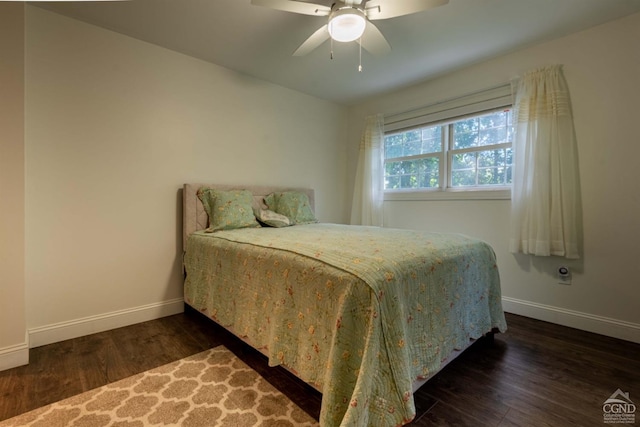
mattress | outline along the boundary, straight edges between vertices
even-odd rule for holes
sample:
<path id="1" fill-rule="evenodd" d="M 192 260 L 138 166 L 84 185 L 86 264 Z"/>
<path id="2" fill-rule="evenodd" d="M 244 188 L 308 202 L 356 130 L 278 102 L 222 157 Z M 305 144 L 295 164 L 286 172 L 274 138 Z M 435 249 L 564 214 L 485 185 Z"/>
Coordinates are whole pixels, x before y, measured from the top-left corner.
<path id="1" fill-rule="evenodd" d="M 267 355 L 271 365 L 283 365 L 323 393 L 320 423 L 324 426 L 394 426 L 408 423 L 415 415 L 412 391 L 413 380 L 428 377 L 439 370 L 443 361 L 455 350 L 466 348 L 469 341 L 495 329 L 507 330 L 501 305 L 500 282 L 494 251 L 485 242 L 461 235 L 333 224 L 309 224 L 283 228 L 251 228 L 209 233 L 198 231 L 188 236 L 185 255 L 185 301 Z"/>

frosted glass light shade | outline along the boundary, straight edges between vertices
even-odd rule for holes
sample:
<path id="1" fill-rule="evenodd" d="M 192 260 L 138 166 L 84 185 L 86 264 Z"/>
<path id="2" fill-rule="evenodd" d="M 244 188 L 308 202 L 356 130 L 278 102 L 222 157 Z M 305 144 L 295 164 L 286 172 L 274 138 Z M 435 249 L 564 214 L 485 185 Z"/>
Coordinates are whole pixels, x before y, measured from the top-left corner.
<path id="1" fill-rule="evenodd" d="M 331 38 L 340 42 L 350 42 L 359 39 L 362 35 L 365 29 L 366 24 L 366 20 L 363 13 L 359 10 L 354 8 L 349 7 L 335 11 L 329 20 L 328 29 Z"/>

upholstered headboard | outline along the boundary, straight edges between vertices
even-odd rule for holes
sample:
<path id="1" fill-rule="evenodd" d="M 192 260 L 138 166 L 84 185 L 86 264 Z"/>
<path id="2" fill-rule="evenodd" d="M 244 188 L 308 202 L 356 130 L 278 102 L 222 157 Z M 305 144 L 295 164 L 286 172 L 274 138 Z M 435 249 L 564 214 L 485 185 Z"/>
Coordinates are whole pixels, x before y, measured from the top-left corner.
<path id="1" fill-rule="evenodd" d="M 282 191 L 300 191 L 304 192 L 308 195 L 311 206 L 315 211 L 315 203 L 314 190 L 306 188 L 281 187 L 277 186 L 252 186 L 232 185 L 200 184 L 188 183 L 183 185 L 183 249 L 186 248 L 186 242 L 189 235 L 196 231 L 202 230 L 208 228 L 208 216 L 200 200 L 197 195 L 197 191 L 202 187 L 207 187 L 222 190 L 230 190 L 245 189 L 251 191 L 254 196 L 254 203 L 256 207 L 265 207 L 263 197 L 275 192 Z"/>

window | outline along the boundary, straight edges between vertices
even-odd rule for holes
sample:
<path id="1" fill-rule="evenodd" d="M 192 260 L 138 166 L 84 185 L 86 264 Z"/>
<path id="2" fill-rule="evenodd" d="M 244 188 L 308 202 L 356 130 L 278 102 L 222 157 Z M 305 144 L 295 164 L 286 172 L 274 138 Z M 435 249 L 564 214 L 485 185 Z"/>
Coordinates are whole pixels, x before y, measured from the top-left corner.
<path id="1" fill-rule="evenodd" d="M 386 132 L 384 140 L 384 160 L 385 168 L 384 187 L 386 192 L 397 192 L 410 190 L 429 191 L 490 190 L 508 189 L 512 182 L 513 159 L 511 145 L 513 135 L 511 110 L 503 108 L 466 117 L 457 121 L 423 125 L 408 129 Z"/>

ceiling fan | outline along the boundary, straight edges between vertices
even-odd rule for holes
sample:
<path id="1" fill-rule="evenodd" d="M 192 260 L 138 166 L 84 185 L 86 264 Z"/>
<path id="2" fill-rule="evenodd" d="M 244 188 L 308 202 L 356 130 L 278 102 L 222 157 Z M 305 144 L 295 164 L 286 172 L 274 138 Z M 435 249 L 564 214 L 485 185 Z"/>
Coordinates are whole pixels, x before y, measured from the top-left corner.
<path id="1" fill-rule="evenodd" d="M 297 56 L 305 56 L 330 38 L 339 42 L 349 42 L 357 40 L 362 48 L 375 55 L 388 53 L 391 48 L 385 37 L 371 21 L 387 19 L 419 12 L 448 3 L 448 0 L 338 0 L 330 6 L 321 5 L 293 0 L 251 0 L 251 4 L 289 12 L 315 16 L 328 16 L 328 22 L 309 37 L 292 55 Z"/>

